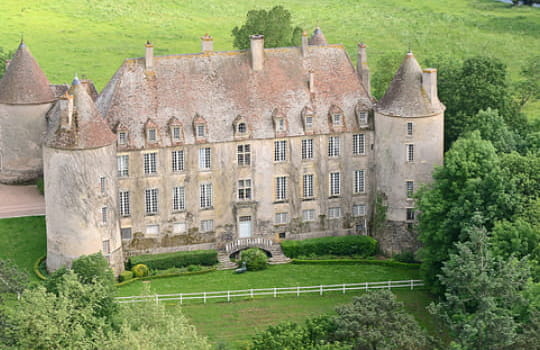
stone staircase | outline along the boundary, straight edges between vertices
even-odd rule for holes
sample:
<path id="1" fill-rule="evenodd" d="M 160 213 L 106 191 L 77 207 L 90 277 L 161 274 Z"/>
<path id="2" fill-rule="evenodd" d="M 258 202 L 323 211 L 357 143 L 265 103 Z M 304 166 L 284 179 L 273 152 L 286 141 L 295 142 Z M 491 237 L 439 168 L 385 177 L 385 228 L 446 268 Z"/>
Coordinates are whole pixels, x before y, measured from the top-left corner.
<path id="1" fill-rule="evenodd" d="M 217 269 L 222 270 L 234 269 L 238 267 L 238 265 L 230 260 L 229 256 L 236 251 L 251 247 L 257 247 L 270 252 L 271 256 L 268 261 L 269 264 L 283 264 L 288 263 L 292 260 L 285 256 L 279 243 L 274 243 L 270 240 L 257 238 L 255 239 L 247 239 L 234 241 L 227 244 L 223 250 L 218 250 L 218 259 L 219 263 Z"/>
<path id="2" fill-rule="evenodd" d="M 219 263 L 217 267 L 218 270 L 226 270 L 235 269 L 239 266 L 238 265 L 230 260 L 229 255 L 229 254 L 223 251 L 218 251 L 218 259 Z"/>
<path id="3" fill-rule="evenodd" d="M 269 264 L 285 264 L 291 262 L 291 259 L 285 256 L 283 252 L 279 243 L 274 243 L 270 249 L 271 250 L 269 250 L 272 255 L 272 256 L 269 260 Z"/>

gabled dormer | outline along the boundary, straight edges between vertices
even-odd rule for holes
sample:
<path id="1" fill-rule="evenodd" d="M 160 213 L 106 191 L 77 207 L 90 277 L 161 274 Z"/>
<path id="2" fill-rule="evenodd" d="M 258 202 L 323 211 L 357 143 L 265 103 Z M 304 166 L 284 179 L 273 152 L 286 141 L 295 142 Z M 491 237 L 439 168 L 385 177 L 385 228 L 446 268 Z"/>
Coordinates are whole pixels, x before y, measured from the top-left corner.
<path id="1" fill-rule="evenodd" d="M 183 143 L 184 141 L 183 124 L 174 116 L 170 118 L 168 122 L 169 132 L 171 139 L 171 144 L 175 145 Z"/>
<path id="2" fill-rule="evenodd" d="M 149 145 L 153 145 L 158 144 L 159 140 L 159 138 L 158 125 L 150 118 L 149 117 L 147 121 L 145 124 L 145 136 L 146 144 Z"/>
<path id="3" fill-rule="evenodd" d="M 241 139 L 249 137 L 251 133 L 250 132 L 249 126 L 245 117 L 239 115 L 234 119 L 233 123 L 233 127 L 234 137 L 237 139 Z"/>
<path id="4" fill-rule="evenodd" d="M 357 122 L 359 128 L 368 128 L 369 126 L 369 108 L 360 102 L 359 101 L 355 107 L 355 111 Z"/>
<path id="5" fill-rule="evenodd" d="M 206 142 L 208 138 L 208 124 L 204 117 L 198 114 L 196 114 L 193 120 L 193 126 L 195 141 L 198 143 L 206 143 Z"/>
<path id="6" fill-rule="evenodd" d="M 311 106 L 307 105 L 302 109 L 301 114 L 301 116 L 305 134 L 313 134 L 314 132 L 314 127 L 315 117 L 314 112 Z"/>
<path id="7" fill-rule="evenodd" d="M 115 130 L 117 138 L 117 144 L 118 148 L 127 147 L 129 143 L 129 132 L 127 126 L 121 122 L 120 122 L 116 125 Z"/>
<path id="8" fill-rule="evenodd" d="M 283 113 L 277 108 L 276 107 L 273 111 L 272 116 L 273 123 L 276 136 L 277 137 L 282 137 L 287 135 L 288 127 L 288 125 L 287 116 Z"/>
<path id="9" fill-rule="evenodd" d="M 345 130 L 346 125 L 345 122 L 345 117 L 342 109 L 336 105 L 332 105 L 330 108 L 328 113 L 330 129 L 334 132 L 339 132 Z"/>

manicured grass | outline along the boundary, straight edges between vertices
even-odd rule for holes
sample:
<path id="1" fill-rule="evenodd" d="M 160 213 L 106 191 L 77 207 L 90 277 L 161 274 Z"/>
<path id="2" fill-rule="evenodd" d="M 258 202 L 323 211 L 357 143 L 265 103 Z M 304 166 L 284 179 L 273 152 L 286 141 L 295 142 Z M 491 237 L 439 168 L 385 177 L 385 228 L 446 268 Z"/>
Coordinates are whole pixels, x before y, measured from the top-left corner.
<path id="1" fill-rule="evenodd" d="M 231 345 L 237 349 L 246 344 L 253 335 L 265 329 L 269 326 L 288 321 L 303 323 L 307 318 L 323 314 L 334 313 L 335 307 L 351 302 L 353 297 L 364 292 L 357 292 L 344 295 L 287 297 L 247 300 L 229 303 L 196 304 L 183 306 L 182 311 L 196 327 L 199 333 L 208 337 L 211 342 L 215 344 L 221 343 Z M 439 336 L 439 327 L 432 317 L 428 314 L 425 307 L 433 300 L 427 292 L 419 290 L 412 291 L 400 290 L 394 292 L 400 301 L 404 302 L 406 310 L 413 314 L 423 327 L 433 336 Z"/>
<path id="2" fill-rule="evenodd" d="M 235 290 L 255 288 L 263 288 L 301 286 L 310 286 L 324 284 L 348 283 L 378 281 L 419 279 L 419 271 L 385 266 L 356 264 L 352 265 L 341 264 L 337 265 L 305 265 L 288 264 L 270 266 L 267 270 L 237 274 L 230 270 L 218 271 L 200 275 L 184 276 L 153 280 L 147 282 L 150 286 L 151 292 L 159 294 Z M 119 288 L 118 296 L 140 295 L 143 287 L 143 282 L 138 281 Z"/>
<path id="3" fill-rule="evenodd" d="M 34 217 L 26 217 L 20 218 L 0 219 L 0 258 L 8 258 L 14 261 L 20 267 L 29 273 L 31 280 L 38 280 L 33 271 L 33 264 L 38 258 L 46 254 L 45 217 L 40 216 Z"/>

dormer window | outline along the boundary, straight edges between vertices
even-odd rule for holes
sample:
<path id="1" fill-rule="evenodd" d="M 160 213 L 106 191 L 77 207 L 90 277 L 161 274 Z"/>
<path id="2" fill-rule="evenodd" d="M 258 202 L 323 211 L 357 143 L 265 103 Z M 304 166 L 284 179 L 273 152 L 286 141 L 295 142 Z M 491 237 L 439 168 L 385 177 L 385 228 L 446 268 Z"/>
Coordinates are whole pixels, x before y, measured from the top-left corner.
<path id="1" fill-rule="evenodd" d="M 305 106 L 302 111 L 301 114 L 303 122 L 305 134 L 306 133 L 308 134 L 313 133 L 314 120 L 314 116 L 313 109 L 309 106 Z"/>
<path id="2" fill-rule="evenodd" d="M 170 132 L 171 139 L 172 143 L 179 143 L 183 141 L 183 134 L 182 125 L 176 117 L 171 117 L 171 118 L 168 123 Z"/>
<path id="3" fill-rule="evenodd" d="M 278 122 L 278 131 L 285 131 L 285 121 L 283 119 L 279 119 Z"/>
<path id="4" fill-rule="evenodd" d="M 238 115 L 234 120 L 232 125 L 233 129 L 234 136 L 238 139 L 245 139 L 249 137 L 250 135 L 250 131 L 248 127 L 248 123 L 246 118 L 242 115 Z"/>
<path id="5" fill-rule="evenodd" d="M 305 125 L 306 129 L 312 129 L 313 125 L 313 117 L 311 116 L 306 116 L 305 121 Z"/>
<path id="6" fill-rule="evenodd" d="M 237 132 L 240 134 L 245 134 L 247 131 L 247 127 L 245 123 L 239 123 L 237 128 Z"/>
<path id="7" fill-rule="evenodd" d="M 157 124 L 150 119 L 148 119 L 145 125 L 147 143 L 152 144 L 157 143 L 158 141 L 158 128 Z"/>
<path id="8" fill-rule="evenodd" d="M 206 121 L 203 117 L 198 114 L 196 114 L 193 121 L 194 132 L 196 140 L 196 141 L 201 142 L 205 142 L 207 137 L 208 137 L 208 125 Z"/>
<path id="9" fill-rule="evenodd" d="M 127 131 L 119 131 L 117 135 L 117 139 L 118 145 L 125 145 L 127 144 L 127 140 L 128 136 Z"/>
<path id="10" fill-rule="evenodd" d="M 345 125 L 345 119 L 343 111 L 337 106 L 333 105 L 330 107 L 329 114 L 329 118 L 331 126 L 334 132 L 338 132 L 343 130 L 343 128 Z"/>
<path id="11" fill-rule="evenodd" d="M 361 127 L 367 127 L 368 125 L 368 115 L 369 117 L 368 109 L 364 104 L 358 103 L 355 108 L 356 117 L 357 117 L 358 126 Z"/>
<path id="12" fill-rule="evenodd" d="M 333 117 L 333 124 L 337 126 L 341 126 L 342 124 L 342 115 L 340 114 L 333 114 L 332 119 Z"/>
<path id="13" fill-rule="evenodd" d="M 287 131 L 287 124 L 286 115 L 282 113 L 279 109 L 275 108 L 272 114 L 272 115 L 275 131 L 278 136 L 285 136 L 285 135 Z"/>
<path id="14" fill-rule="evenodd" d="M 174 126 L 172 127 L 171 128 L 171 132 L 173 140 L 177 142 L 181 140 L 180 126 Z"/>
<path id="15" fill-rule="evenodd" d="M 196 136 L 199 137 L 205 137 L 205 126 L 203 125 L 197 125 L 196 128 Z"/>

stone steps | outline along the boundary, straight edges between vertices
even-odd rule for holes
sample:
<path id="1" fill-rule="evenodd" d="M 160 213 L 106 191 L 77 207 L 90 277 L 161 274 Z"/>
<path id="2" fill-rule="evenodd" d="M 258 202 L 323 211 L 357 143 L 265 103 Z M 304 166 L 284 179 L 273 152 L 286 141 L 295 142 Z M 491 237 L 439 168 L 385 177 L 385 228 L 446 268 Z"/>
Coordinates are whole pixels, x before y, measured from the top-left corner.
<path id="1" fill-rule="evenodd" d="M 284 255 L 280 245 L 278 244 L 273 244 L 268 251 L 271 253 L 272 257 L 268 259 L 268 263 L 273 265 L 278 264 L 285 264 L 291 262 L 291 259 L 290 259 Z M 224 251 L 218 251 L 218 259 L 219 263 L 217 269 L 220 270 L 225 270 L 234 269 L 238 268 L 238 264 L 234 263 L 235 262 L 230 261 L 229 254 Z"/>
<path id="2" fill-rule="evenodd" d="M 239 266 L 237 264 L 231 261 L 228 254 L 224 252 L 218 251 L 218 259 L 219 263 L 217 267 L 218 270 L 226 270 L 235 269 Z"/>

